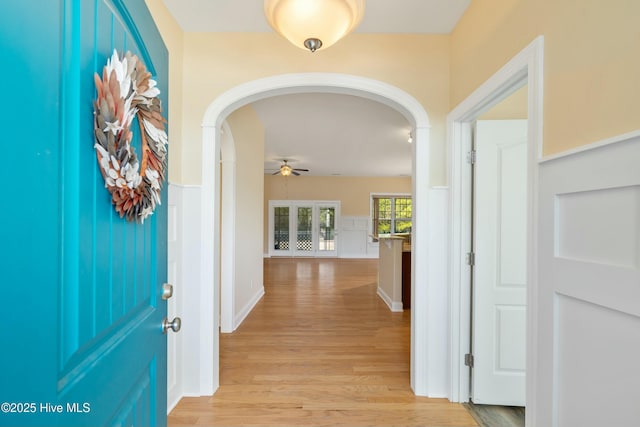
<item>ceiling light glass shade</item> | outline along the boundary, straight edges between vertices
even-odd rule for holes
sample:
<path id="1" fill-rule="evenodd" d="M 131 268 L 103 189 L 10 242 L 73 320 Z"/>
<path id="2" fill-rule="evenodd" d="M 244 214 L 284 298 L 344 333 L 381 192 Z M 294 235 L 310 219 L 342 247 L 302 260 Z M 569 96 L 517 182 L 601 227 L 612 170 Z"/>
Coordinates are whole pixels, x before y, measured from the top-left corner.
<path id="1" fill-rule="evenodd" d="M 280 171 L 281 171 L 281 175 L 286 176 L 290 176 L 292 172 L 292 168 L 291 167 L 287 165 L 282 165 Z"/>
<path id="2" fill-rule="evenodd" d="M 320 48 L 326 49 L 351 32 L 360 22 L 364 14 L 365 6 L 365 0 L 265 0 L 264 5 L 265 16 L 272 27 L 280 34 L 296 46 L 313 51 Z"/>

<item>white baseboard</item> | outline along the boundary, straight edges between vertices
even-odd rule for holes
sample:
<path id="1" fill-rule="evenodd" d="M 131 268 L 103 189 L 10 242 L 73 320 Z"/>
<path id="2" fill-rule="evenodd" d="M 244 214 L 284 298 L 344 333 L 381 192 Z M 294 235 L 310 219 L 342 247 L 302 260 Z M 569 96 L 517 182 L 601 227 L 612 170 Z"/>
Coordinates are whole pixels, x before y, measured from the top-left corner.
<path id="1" fill-rule="evenodd" d="M 251 312 L 255 306 L 261 299 L 265 293 L 264 287 L 262 285 L 248 303 L 238 312 L 234 318 L 233 330 L 236 330 Z"/>
<path id="2" fill-rule="evenodd" d="M 377 292 L 378 296 L 382 299 L 392 312 L 402 312 L 403 310 L 403 306 L 401 302 L 393 302 L 391 298 L 386 293 L 382 288 L 378 287 Z"/>
<path id="3" fill-rule="evenodd" d="M 171 412 L 177 405 L 184 396 L 185 398 L 185 395 L 180 395 L 176 397 L 171 401 L 168 401 L 167 404 L 167 414 L 168 416 Z"/>
<path id="4" fill-rule="evenodd" d="M 340 254 L 339 258 L 344 259 L 376 259 L 378 258 L 378 254 Z"/>

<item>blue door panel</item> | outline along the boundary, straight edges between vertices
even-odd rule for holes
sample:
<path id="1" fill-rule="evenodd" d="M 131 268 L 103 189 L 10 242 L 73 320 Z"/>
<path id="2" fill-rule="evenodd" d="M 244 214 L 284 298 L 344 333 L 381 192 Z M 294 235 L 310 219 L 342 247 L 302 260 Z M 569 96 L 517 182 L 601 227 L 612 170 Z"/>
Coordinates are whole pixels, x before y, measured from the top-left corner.
<path id="1" fill-rule="evenodd" d="M 22 179 L 19 185 L 6 186 L 0 216 L 2 248 L 0 252 L 3 279 L 0 283 L 8 326 L 0 336 L 0 401 L 12 403 L 42 399 L 55 388 L 56 374 L 56 358 L 41 358 L 43 352 L 57 349 L 55 330 L 52 326 L 56 324 L 57 280 L 60 274 L 58 259 L 60 237 L 58 224 L 60 220 L 58 188 L 61 158 L 57 138 L 61 131 L 58 103 L 61 60 L 58 49 L 42 49 L 48 46 L 58 46 L 62 40 L 58 25 L 62 17 L 60 3 L 45 2 L 39 6 L 39 13 L 35 14 L 21 2 L 7 2 L 0 17 L 0 50 L 3 56 L 3 65 L 0 69 L 0 89 L 4 95 L 0 110 L 3 126 L 2 159 L 11 159 L 0 171 L 0 176 L 4 183 L 16 178 Z M 9 425 L 21 418 L 1 413 L 0 424 Z M 50 385 L 48 390 L 39 389 L 43 381 Z M 24 30 L 30 28 L 41 28 L 35 34 Z M 31 320 L 35 313 L 44 322 Z M 57 81 L 54 87 L 49 86 L 51 80 Z M 17 385 L 9 395 L 11 385 Z M 43 73 L 49 74 L 49 78 L 42 78 Z M 29 344 L 23 344 L 26 336 Z"/>
<path id="2" fill-rule="evenodd" d="M 18 100 L 30 99 L 29 108 L 2 105 L 0 113 L 14 125 L 4 134 L 7 139 L 22 142 L 4 147 L 7 157 L 21 160 L 2 172 L 2 178 L 24 176 L 22 185 L 4 192 L 22 210 L 1 209 L 4 247 L 1 254 L 8 285 L 1 284 L 4 296 L 12 303 L 6 314 L 12 323 L 10 331 L 0 336 L 0 364 L 11 369 L 0 371 L 0 402 L 14 402 L 16 410 L 0 414 L 0 425 L 166 425 L 166 336 L 161 333 L 161 323 L 166 314 L 166 303 L 159 298 L 162 284 L 166 279 L 166 202 L 157 207 L 156 212 L 142 224 L 128 223 L 115 213 L 98 167 L 93 142 L 94 71 L 100 73 L 115 48 L 121 54 L 128 49 L 140 57 L 158 82 L 166 118 L 168 55 L 143 0 L 54 0 L 39 3 L 35 14 L 31 2 L 10 2 L 0 19 L 0 44 L 10 66 L 0 70 L 3 93 Z M 44 403 L 63 406 L 61 413 L 51 412 Z M 166 186 L 161 199 L 166 201 Z"/>

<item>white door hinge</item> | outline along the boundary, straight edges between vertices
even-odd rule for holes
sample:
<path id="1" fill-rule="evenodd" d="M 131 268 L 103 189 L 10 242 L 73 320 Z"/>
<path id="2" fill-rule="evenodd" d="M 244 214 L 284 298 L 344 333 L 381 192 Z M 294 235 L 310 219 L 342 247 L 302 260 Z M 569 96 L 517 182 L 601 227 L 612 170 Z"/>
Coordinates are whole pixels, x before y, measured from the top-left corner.
<path id="1" fill-rule="evenodd" d="M 465 366 L 472 368 L 474 367 L 474 358 L 473 354 L 468 353 L 466 354 L 465 355 Z"/>
<path id="2" fill-rule="evenodd" d="M 467 162 L 472 165 L 475 164 L 477 159 L 476 150 L 472 150 L 467 153 Z"/>
<path id="3" fill-rule="evenodd" d="M 475 264 L 475 254 L 474 252 L 471 252 L 467 253 L 467 264 L 470 266 L 474 266 Z"/>

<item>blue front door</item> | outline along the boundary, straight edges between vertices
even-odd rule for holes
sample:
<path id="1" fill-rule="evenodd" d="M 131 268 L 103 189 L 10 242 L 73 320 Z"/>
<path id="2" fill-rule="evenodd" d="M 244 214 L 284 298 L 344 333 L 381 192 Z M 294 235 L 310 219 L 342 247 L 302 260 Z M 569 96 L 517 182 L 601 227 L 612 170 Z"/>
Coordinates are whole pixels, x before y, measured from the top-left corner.
<path id="1" fill-rule="evenodd" d="M 0 140 L 1 218 L 0 281 L 3 327 L 0 336 L 0 426 L 39 426 L 166 425 L 166 339 L 161 326 L 166 314 L 166 302 L 161 299 L 162 286 L 166 279 L 166 184 L 162 192 L 162 203 L 143 224 L 122 220 L 114 210 L 96 160 L 93 129 L 94 72 L 100 73 L 114 50 L 136 54 L 158 82 L 166 118 L 168 54 L 143 0 L 31 0 L 4 2 L 0 22 Z M 134 136 L 134 147 L 139 143 L 138 136 Z"/>

